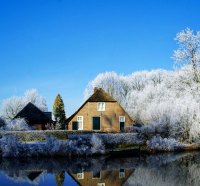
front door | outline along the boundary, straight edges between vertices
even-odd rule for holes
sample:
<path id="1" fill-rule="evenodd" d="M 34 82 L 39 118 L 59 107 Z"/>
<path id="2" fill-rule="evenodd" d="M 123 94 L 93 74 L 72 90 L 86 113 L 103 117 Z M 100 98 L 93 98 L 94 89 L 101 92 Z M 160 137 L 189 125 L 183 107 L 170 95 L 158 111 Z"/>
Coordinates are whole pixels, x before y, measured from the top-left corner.
<path id="1" fill-rule="evenodd" d="M 83 130 L 83 116 L 77 116 L 78 126 L 78 130 Z"/>
<path id="2" fill-rule="evenodd" d="M 73 121 L 72 124 L 72 130 L 78 130 L 78 122 L 77 121 Z"/>
<path id="3" fill-rule="evenodd" d="M 100 130 L 100 117 L 93 117 L 93 130 Z"/>

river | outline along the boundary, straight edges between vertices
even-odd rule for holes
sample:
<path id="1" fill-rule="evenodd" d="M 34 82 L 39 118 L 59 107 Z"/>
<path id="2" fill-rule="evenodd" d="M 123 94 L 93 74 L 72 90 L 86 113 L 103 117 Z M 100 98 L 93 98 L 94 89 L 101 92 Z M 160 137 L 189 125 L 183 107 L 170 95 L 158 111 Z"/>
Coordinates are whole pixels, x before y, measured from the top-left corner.
<path id="1" fill-rule="evenodd" d="M 67 158 L 56 159 L 54 158 L 22 159 L 18 160 L 12 159 L 4 159 L 0 160 L 0 185 L 4 186 L 28 186 L 32 185 L 47 186 L 74 186 L 78 185 L 89 186 L 122 186 L 120 185 L 129 186 L 200 186 L 200 152 L 191 152 L 189 153 L 168 153 L 152 155 L 148 155 L 108 156 L 95 157 Z"/>

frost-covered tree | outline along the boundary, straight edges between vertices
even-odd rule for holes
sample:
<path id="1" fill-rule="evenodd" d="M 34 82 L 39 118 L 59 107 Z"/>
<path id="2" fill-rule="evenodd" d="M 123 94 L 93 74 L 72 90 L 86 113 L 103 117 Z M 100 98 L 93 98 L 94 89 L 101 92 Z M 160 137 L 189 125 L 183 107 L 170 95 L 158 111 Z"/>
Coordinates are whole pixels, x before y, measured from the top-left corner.
<path id="1" fill-rule="evenodd" d="M 32 89 L 26 91 L 23 96 L 14 96 L 3 101 L 2 106 L 1 104 L 0 115 L 3 119 L 9 120 L 13 119 L 17 114 L 20 111 L 30 102 L 37 106 L 37 107 L 43 111 L 47 111 L 47 107 L 45 98 L 40 95 L 36 89 Z"/>
<path id="2" fill-rule="evenodd" d="M 191 65 L 192 66 L 193 74 L 193 78 L 195 82 L 199 83 L 200 81 L 199 67 L 200 65 L 200 31 L 195 32 L 192 30 L 188 28 L 178 33 L 175 39 L 176 40 L 178 41 L 179 47 L 178 49 L 174 51 L 174 53 L 173 57 L 176 62 L 178 62 Z"/>
<path id="3" fill-rule="evenodd" d="M 94 91 L 94 88 L 102 88 L 118 101 L 120 104 L 125 105 L 125 99 L 127 95 L 129 87 L 129 85 L 124 75 L 118 75 L 117 73 L 113 72 L 106 72 L 98 75 L 97 76 L 94 80 L 90 82 L 85 90 L 85 92 L 84 96 L 86 100 Z"/>
<path id="4" fill-rule="evenodd" d="M 48 110 L 45 98 L 43 96 L 39 95 L 38 91 L 35 89 L 29 89 L 31 90 L 27 90 L 24 94 L 24 97 L 23 98 L 25 103 L 29 103 L 30 102 L 37 106 L 40 110 L 44 111 L 44 112 Z"/>
<path id="5" fill-rule="evenodd" d="M 65 124 L 66 118 L 65 114 L 64 103 L 61 96 L 59 95 L 61 94 L 58 94 L 55 99 L 53 107 L 53 113 L 56 123 L 56 129 L 65 129 Z"/>
<path id="6" fill-rule="evenodd" d="M 4 119 L 9 120 L 13 119 L 17 114 L 18 112 L 22 110 L 22 109 L 25 105 L 24 101 L 22 97 L 18 97 L 14 96 L 14 97 L 9 98 L 3 101 L 1 108 L 1 110 L 0 114 Z"/>
<path id="7" fill-rule="evenodd" d="M 141 71 L 135 72 L 129 75 L 119 75 L 114 72 L 108 72 L 99 74 L 95 79 L 88 84 L 85 91 L 85 98 L 88 98 L 93 92 L 94 87 L 102 88 L 117 100 L 137 123 L 148 125 L 142 132 L 148 135 L 150 132 L 157 133 L 161 133 L 166 137 L 175 138 L 181 141 L 200 141 L 200 91 L 199 87 L 200 63 L 199 59 L 200 47 L 200 32 L 194 32 L 189 29 L 187 29 L 177 34 L 176 40 L 177 38 L 179 45 L 178 50 L 174 52 L 174 58 L 177 62 L 181 62 L 184 65 L 172 71 L 168 71 L 160 69 L 149 71 Z"/>

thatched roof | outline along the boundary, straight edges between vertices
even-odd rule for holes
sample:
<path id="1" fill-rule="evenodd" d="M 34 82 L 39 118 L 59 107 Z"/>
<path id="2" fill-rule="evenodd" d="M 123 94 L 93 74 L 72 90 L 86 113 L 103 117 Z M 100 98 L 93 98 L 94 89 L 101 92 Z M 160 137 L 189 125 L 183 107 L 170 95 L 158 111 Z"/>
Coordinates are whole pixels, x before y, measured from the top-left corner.
<path id="1" fill-rule="evenodd" d="M 14 119 L 19 118 L 23 118 L 30 124 L 44 124 L 51 121 L 51 118 L 48 117 L 46 113 L 43 112 L 37 107 L 33 104 L 32 103 L 28 103 L 14 118 Z"/>
<path id="2" fill-rule="evenodd" d="M 67 123 L 83 108 L 86 103 L 91 102 L 117 102 L 116 100 L 101 88 L 95 88 L 94 91 L 93 95 L 90 96 L 82 105 L 76 112 L 67 119 Z"/>
<path id="3" fill-rule="evenodd" d="M 93 95 L 91 97 L 90 96 L 86 102 L 116 102 L 116 100 L 101 88 L 97 89 L 99 88 L 95 88 L 94 91 Z"/>

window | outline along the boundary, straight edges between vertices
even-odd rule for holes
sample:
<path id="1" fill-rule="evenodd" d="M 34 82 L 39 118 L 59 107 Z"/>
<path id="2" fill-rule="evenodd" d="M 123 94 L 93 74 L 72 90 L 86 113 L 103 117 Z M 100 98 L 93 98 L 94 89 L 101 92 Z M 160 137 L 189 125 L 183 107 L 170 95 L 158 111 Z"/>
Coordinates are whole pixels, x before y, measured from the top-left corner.
<path id="1" fill-rule="evenodd" d="M 77 179 L 79 180 L 84 179 L 84 172 L 80 173 L 77 173 Z"/>
<path id="2" fill-rule="evenodd" d="M 121 178 L 125 178 L 125 170 L 124 169 L 120 169 L 119 172 L 119 176 L 120 180 Z"/>
<path id="3" fill-rule="evenodd" d="M 105 111 L 105 102 L 101 102 L 97 103 L 97 110 L 100 111 Z"/>
<path id="4" fill-rule="evenodd" d="M 93 172 L 93 179 L 101 179 L 101 172 L 100 171 L 97 171 Z"/>
<path id="5" fill-rule="evenodd" d="M 119 116 L 119 123 L 120 131 L 124 131 L 125 127 L 125 116 Z"/>
<path id="6" fill-rule="evenodd" d="M 78 130 L 83 130 L 83 116 L 77 116 L 78 126 Z"/>
<path id="7" fill-rule="evenodd" d="M 125 116 L 119 116 L 119 122 L 125 122 Z"/>
<path id="8" fill-rule="evenodd" d="M 98 183 L 97 186 L 105 186 L 105 183 Z"/>

